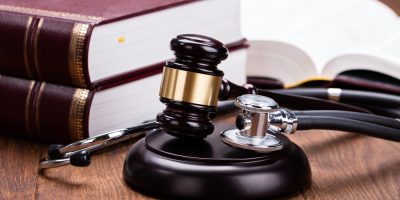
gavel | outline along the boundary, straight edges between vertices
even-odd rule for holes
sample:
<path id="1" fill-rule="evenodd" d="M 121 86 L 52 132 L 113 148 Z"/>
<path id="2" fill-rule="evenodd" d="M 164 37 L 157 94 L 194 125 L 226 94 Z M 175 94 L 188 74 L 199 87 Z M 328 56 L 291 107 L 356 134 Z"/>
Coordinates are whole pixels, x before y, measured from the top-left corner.
<path id="1" fill-rule="evenodd" d="M 248 89 L 233 84 L 223 78 L 224 73 L 216 67 L 221 61 L 227 58 L 228 54 L 228 50 L 221 42 L 209 37 L 191 34 L 183 34 L 171 40 L 171 49 L 174 53 L 176 58 L 172 60 L 167 61 L 163 71 L 163 76 L 160 89 L 160 101 L 166 105 L 165 109 L 162 113 L 158 114 L 156 120 L 160 125 L 160 127 L 168 133 L 177 137 L 194 138 L 204 138 L 213 132 L 214 126 L 211 121 L 212 117 L 217 111 L 217 106 L 218 100 L 223 100 L 246 93 L 251 93 L 252 89 Z"/>

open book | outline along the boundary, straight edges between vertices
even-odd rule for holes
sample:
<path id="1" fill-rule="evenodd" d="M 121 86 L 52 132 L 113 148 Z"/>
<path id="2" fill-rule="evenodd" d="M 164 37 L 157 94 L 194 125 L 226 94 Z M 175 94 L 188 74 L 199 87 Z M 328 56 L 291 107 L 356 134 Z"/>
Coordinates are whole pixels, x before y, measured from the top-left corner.
<path id="1" fill-rule="evenodd" d="M 244 35 L 250 40 L 250 46 L 247 64 L 247 75 L 268 77 L 280 80 L 288 87 L 312 80 L 331 80 L 341 73 L 356 70 L 368 70 L 383 74 L 400 79 L 400 19 L 394 12 L 379 1 L 371 0 L 301 0 L 297 1 L 285 0 L 250 0 L 243 2 L 243 15 L 242 20 Z"/>

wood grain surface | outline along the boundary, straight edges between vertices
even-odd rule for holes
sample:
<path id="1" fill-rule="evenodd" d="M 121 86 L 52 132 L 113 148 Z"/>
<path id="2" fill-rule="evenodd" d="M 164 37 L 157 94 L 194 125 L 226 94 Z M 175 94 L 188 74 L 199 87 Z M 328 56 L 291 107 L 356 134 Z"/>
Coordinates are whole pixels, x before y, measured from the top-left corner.
<path id="1" fill-rule="evenodd" d="M 38 184 L 38 163 L 42 149 L 42 145 L 27 141 L 12 138 L 5 136 L 0 136 L 0 198 L 5 199 L 33 199 L 35 196 Z"/>
<path id="2" fill-rule="evenodd" d="M 312 185 L 307 189 L 282 199 L 400 199 L 400 143 L 396 143 L 350 133 L 330 131 L 316 131 L 300 131 L 294 135 L 290 136 L 291 140 L 301 146 L 308 156 L 312 170 Z M 92 157 L 92 165 L 86 168 L 78 168 L 69 166 L 51 169 L 40 173 L 38 169 L 38 160 L 46 154 L 47 145 L 27 141 L 6 136 L 0 136 L 0 173 L 0 199 L 152 199 L 130 189 L 122 181 L 122 169 L 125 156 L 132 143 L 124 143 L 117 148 L 113 148 Z M 234 118 L 227 118 L 224 122 L 233 123 Z"/>

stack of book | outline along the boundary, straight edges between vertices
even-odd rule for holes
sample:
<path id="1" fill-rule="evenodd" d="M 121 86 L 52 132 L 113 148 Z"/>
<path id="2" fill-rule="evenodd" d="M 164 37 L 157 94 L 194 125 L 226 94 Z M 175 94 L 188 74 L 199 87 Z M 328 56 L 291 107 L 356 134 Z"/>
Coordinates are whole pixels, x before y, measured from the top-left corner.
<path id="1" fill-rule="evenodd" d="M 59 1 L 53 0 L 31 1 L 20 1 L 4 0 L 0 5 L 0 110 L 0 133 L 49 142 L 65 143 L 82 139 L 116 129 L 133 126 L 145 120 L 154 119 L 157 113 L 163 109 L 163 105 L 157 100 L 162 68 L 166 60 L 174 58 L 168 46 L 170 40 L 180 34 L 193 33 L 211 36 L 225 43 L 231 52 L 229 59 L 221 64 L 221 68 L 229 79 L 240 84 L 245 82 L 246 45 L 240 30 L 240 0 L 232 0 L 228 3 L 223 0 L 205 1 L 183 0 L 106 0 L 102 1 L 90 0 L 81 1 L 77 0 Z"/>

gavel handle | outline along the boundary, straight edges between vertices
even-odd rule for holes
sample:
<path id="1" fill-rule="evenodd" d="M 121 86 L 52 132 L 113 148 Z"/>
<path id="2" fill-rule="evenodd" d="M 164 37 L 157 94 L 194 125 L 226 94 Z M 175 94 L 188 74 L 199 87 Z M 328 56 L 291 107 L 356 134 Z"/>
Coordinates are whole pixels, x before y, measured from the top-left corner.
<path id="1" fill-rule="evenodd" d="M 243 86 L 240 86 L 234 83 L 233 83 L 226 79 L 222 79 L 222 81 L 219 94 L 219 100 L 232 100 L 239 96 L 246 94 L 257 94 L 256 90 L 255 89 L 251 84 L 247 84 Z"/>
<path id="2" fill-rule="evenodd" d="M 327 110 L 325 109 L 334 110 L 341 110 L 357 112 L 369 113 L 371 112 L 361 107 L 354 106 L 347 104 L 329 101 L 316 98 L 297 95 L 288 94 L 284 94 L 268 90 L 257 89 L 253 85 L 249 84 L 242 86 L 237 85 L 223 78 L 219 95 L 219 100 L 230 100 L 234 99 L 239 96 L 245 94 L 257 94 L 270 97 L 277 100 L 281 106 L 293 109 L 302 110 Z"/>

